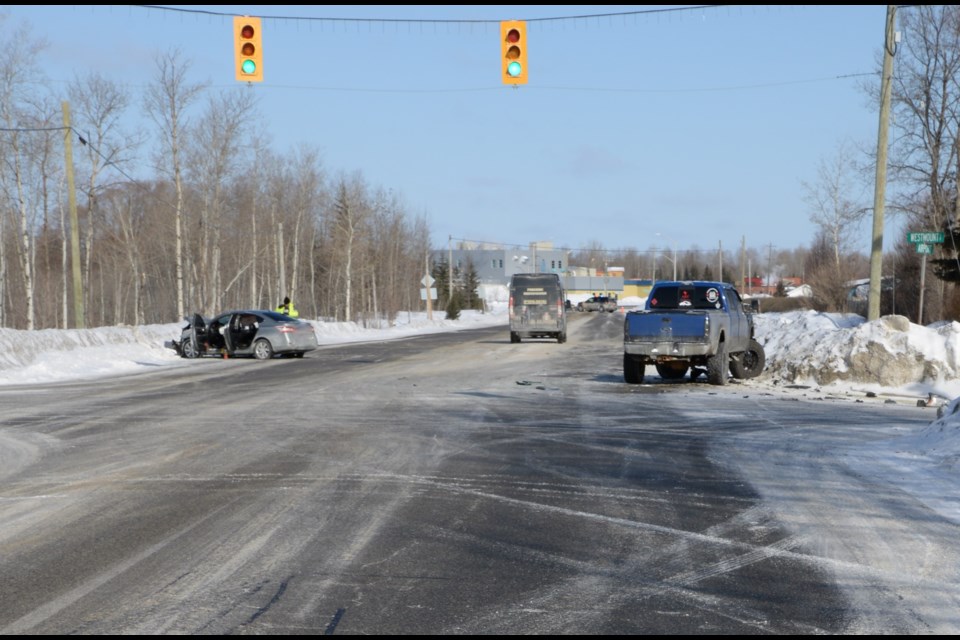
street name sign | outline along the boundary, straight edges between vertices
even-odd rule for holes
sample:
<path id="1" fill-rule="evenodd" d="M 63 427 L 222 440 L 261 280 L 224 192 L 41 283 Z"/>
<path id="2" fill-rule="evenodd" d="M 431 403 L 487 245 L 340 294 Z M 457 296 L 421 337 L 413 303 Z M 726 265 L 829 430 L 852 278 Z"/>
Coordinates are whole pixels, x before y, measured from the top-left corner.
<path id="1" fill-rule="evenodd" d="M 944 232 L 908 232 L 907 237 L 909 242 L 914 243 L 935 244 L 944 242 Z"/>

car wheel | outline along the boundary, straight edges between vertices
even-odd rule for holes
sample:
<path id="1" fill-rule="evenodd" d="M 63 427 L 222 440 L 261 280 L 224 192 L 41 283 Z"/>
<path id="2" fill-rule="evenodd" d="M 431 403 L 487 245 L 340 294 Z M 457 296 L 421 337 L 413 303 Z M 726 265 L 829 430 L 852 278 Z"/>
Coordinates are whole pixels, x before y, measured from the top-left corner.
<path id="1" fill-rule="evenodd" d="M 557 340 L 559 344 L 562 344 L 566 342 L 567 338 L 567 336 L 566 332 L 561 332 L 558 336 Z"/>
<path id="2" fill-rule="evenodd" d="M 268 360 L 272 358 L 274 354 L 272 346 L 268 340 L 260 338 L 254 343 L 253 352 L 256 359 L 261 360 Z"/>
<path id="3" fill-rule="evenodd" d="M 200 354 L 192 338 L 186 337 L 181 344 L 181 356 L 184 358 L 193 359 L 199 357 Z"/>
<path id="4" fill-rule="evenodd" d="M 716 385 L 723 385 L 727 384 L 727 379 L 729 363 L 729 359 L 726 342 L 721 340 L 718 345 L 717 354 L 707 357 L 707 377 L 709 384 Z"/>
<path id="5" fill-rule="evenodd" d="M 511 332 L 510 335 L 510 339 L 511 343 L 520 343 L 521 341 L 519 334 L 516 332 Z"/>
<path id="6" fill-rule="evenodd" d="M 304 352 L 300 351 L 296 351 L 298 352 L 294 352 L 293 357 L 298 358 L 303 358 L 304 354 Z"/>
<path id="7" fill-rule="evenodd" d="M 682 379 L 686 374 L 689 368 L 686 362 L 674 362 L 657 363 L 656 366 L 657 373 L 665 380 L 675 380 Z"/>
<path id="8" fill-rule="evenodd" d="M 638 359 L 633 358 L 630 354 L 625 353 L 623 359 L 623 364 L 624 380 L 629 384 L 639 384 L 643 381 L 645 370 L 645 365 Z"/>

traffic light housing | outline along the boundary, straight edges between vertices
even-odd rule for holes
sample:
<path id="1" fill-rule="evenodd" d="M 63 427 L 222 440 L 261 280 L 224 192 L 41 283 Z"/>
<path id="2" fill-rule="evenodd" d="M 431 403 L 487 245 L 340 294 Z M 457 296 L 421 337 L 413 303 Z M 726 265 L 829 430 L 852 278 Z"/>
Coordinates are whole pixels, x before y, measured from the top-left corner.
<path id="1" fill-rule="evenodd" d="M 263 82 L 261 18 L 234 16 L 235 70 L 236 80 L 247 82 Z"/>
<path id="2" fill-rule="evenodd" d="M 501 21 L 500 26 L 501 50 L 501 63 L 502 83 L 512 85 L 526 84 L 528 79 L 527 58 L 527 30 L 525 21 Z"/>

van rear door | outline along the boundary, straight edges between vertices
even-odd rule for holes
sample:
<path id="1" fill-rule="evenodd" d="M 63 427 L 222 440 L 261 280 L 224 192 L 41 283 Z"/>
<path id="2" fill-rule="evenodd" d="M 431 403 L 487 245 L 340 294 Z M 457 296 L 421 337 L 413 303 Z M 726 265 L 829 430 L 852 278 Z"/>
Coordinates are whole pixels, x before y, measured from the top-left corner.
<path id="1" fill-rule="evenodd" d="M 563 290 L 558 277 L 553 274 L 516 274 L 512 280 L 510 292 L 510 330 L 524 337 L 560 337 L 566 333 Z"/>

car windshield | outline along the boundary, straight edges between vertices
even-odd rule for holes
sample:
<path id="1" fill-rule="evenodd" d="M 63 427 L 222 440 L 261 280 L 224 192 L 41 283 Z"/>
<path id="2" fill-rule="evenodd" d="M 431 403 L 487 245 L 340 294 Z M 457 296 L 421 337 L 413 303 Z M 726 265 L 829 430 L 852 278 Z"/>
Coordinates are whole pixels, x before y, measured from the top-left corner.
<path id="1" fill-rule="evenodd" d="M 650 309 L 713 309 L 722 307 L 719 287 L 711 285 L 694 285 L 668 285 L 657 287 L 654 297 L 650 298 Z"/>

